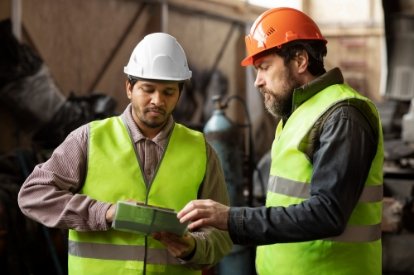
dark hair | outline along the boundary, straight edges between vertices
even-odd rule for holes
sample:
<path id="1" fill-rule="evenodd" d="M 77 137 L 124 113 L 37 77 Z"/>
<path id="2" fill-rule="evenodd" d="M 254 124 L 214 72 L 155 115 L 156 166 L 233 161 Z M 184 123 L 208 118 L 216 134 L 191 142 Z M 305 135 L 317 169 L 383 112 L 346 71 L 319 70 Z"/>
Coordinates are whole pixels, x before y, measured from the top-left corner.
<path id="1" fill-rule="evenodd" d="M 287 65 L 292 59 L 296 57 L 297 53 L 301 51 L 307 51 L 309 58 L 309 62 L 308 69 L 310 73 L 314 76 L 319 76 L 325 73 L 326 71 L 324 67 L 324 60 L 323 60 L 327 53 L 327 49 L 325 41 L 315 40 L 296 40 L 285 44 L 280 47 L 276 47 L 268 50 L 280 56 L 284 59 L 284 63 Z"/>
<path id="2" fill-rule="evenodd" d="M 145 80 L 147 79 L 138 78 L 130 76 L 128 76 L 128 80 L 131 86 L 133 87 L 136 83 L 137 81 L 141 79 L 141 80 Z M 179 88 L 180 93 L 183 89 L 184 85 L 184 81 L 181 81 L 178 83 L 179 87 Z M 157 82 L 160 81 L 158 82 L 162 82 L 165 80 L 156 80 Z"/>
<path id="3" fill-rule="evenodd" d="M 134 77 L 129 76 L 127 77 L 129 82 L 132 88 L 134 86 L 139 79 L 138 78 L 134 78 Z"/>

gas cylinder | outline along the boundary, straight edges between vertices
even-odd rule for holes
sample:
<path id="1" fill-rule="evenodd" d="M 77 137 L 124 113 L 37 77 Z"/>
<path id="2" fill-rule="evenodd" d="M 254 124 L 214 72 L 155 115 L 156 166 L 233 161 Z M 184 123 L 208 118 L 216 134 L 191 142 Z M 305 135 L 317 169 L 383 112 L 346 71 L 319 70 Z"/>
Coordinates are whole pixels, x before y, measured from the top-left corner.
<path id="1" fill-rule="evenodd" d="M 216 152 L 221 163 L 230 199 L 231 206 L 242 206 L 247 204 L 246 196 L 244 196 L 244 173 L 243 169 L 244 165 L 245 154 L 243 150 L 244 146 L 243 130 L 226 116 L 225 111 L 228 105 L 221 102 L 221 96 L 217 95 L 212 97 L 214 105 L 214 110 L 210 118 L 206 123 L 203 130 L 206 139 Z M 219 262 L 217 266 L 217 273 L 220 275 L 234 274 L 243 275 L 250 275 L 255 274 L 254 267 L 254 248 L 237 245 L 233 245 L 232 251 Z"/>
<path id="2" fill-rule="evenodd" d="M 212 115 L 205 125 L 203 131 L 205 135 L 206 139 L 216 152 L 221 163 L 223 170 L 232 207 L 233 206 L 241 206 L 245 204 L 245 200 L 243 194 L 244 183 L 243 164 L 244 154 L 243 149 L 243 137 L 239 128 L 226 116 L 225 111 L 226 105 L 221 103 L 221 96 L 217 95 L 212 98 L 214 105 L 214 109 Z"/>

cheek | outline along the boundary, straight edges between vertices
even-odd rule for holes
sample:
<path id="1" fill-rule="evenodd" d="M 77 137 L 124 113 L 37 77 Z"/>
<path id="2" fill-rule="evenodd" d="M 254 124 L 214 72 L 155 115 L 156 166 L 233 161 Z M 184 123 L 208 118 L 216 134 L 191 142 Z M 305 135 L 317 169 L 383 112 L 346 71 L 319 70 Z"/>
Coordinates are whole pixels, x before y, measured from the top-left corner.
<path id="1" fill-rule="evenodd" d="M 166 101 L 168 105 L 169 106 L 173 106 L 173 107 L 177 104 L 179 100 L 180 94 L 177 94 L 173 96 L 167 98 Z"/>
<path id="2" fill-rule="evenodd" d="M 261 75 L 262 82 L 267 89 L 273 89 L 277 84 L 278 80 L 278 76 L 272 71 L 267 71 Z"/>
<path id="3" fill-rule="evenodd" d="M 136 103 L 143 104 L 145 102 L 150 100 L 150 96 L 146 95 L 148 94 L 143 93 L 139 90 L 137 90 L 133 92 L 131 96 L 131 100 Z"/>
<path id="4" fill-rule="evenodd" d="M 277 73 L 279 74 L 274 73 L 272 78 L 270 82 L 270 87 L 271 85 L 272 90 L 277 91 L 284 90 L 287 83 L 287 80 L 286 75 L 282 74 L 284 73 Z"/>
<path id="5" fill-rule="evenodd" d="M 145 102 L 143 97 L 136 94 L 132 94 L 131 100 L 130 100 L 132 105 L 135 110 L 139 112 L 141 110 L 147 105 Z"/>
<path id="6" fill-rule="evenodd" d="M 166 106 L 167 112 L 171 113 L 175 108 L 178 103 L 178 97 L 177 99 L 173 99 L 166 101 Z"/>

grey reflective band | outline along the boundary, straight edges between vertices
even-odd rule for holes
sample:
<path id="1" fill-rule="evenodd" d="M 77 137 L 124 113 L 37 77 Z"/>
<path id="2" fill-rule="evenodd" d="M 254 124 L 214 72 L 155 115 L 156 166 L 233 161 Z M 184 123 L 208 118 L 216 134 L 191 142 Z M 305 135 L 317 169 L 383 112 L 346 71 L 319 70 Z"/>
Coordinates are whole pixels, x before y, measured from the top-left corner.
<path id="1" fill-rule="evenodd" d="M 294 197 L 305 199 L 310 198 L 310 184 L 292 180 L 279 177 L 275 176 L 270 176 L 268 186 L 268 191 L 289 196 Z M 382 201 L 383 195 L 383 185 L 375 185 L 369 186 L 369 185 L 364 187 L 359 202 L 378 202 Z"/>
<path id="2" fill-rule="evenodd" d="M 381 185 L 372 185 L 370 186 L 365 186 L 360 197 L 359 202 L 377 202 L 382 201 L 383 197 L 383 186 Z"/>
<path id="3" fill-rule="evenodd" d="M 268 185 L 268 191 L 289 196 L 294 197 L 305 199 L 310 197 L 310 185 L 305 183 L 291 180 L 275 176 L 270 175 Z"/>
<path id="4" fill-rule="evenodd" d="M 370 242 L 379 240 L 381 237 L 381 224 L 376 224 L 374 225 L 358 225 L 360 226 L 353 225 L 349 226 L 349 224 L 347 227 L 341 235 L 335 237 L 323 239 L 325 240 L 341 242 Z"/>
<path id="5" fill-rule="evenodd" d="M 69 240 L 68 247 L 68 252 L 70 255 L 87 258 L 128 261 L 144 261 L 145 252 L 145 248 L 142 246 L 118 245 L 111 244 L 91 243 L 78 242 Z M 148 248 L 147 264 L 178 265 L 181 264 L 179 260 L 171 255 L 166 249 L 160 249 Z"/>
<path id="6" fill-rule="evenodd" d="M 381 224 L 376 224 L 374 225 L 348 225 L 341 235 L 335 237 L 324 239 L 327 240 L 341 242 L 369 242 L 379 240 L 381 237 Z M 275 176 L 270 176 L 269 180 L 268 191 L 293 197 L 305 199 L 310 198 L 310 184 L 291 180 Z M 382 201 L 383 195 L 383 185 L 376 185 L 374 186 L 365 186 L 358 202 L 378 202 Z"/>

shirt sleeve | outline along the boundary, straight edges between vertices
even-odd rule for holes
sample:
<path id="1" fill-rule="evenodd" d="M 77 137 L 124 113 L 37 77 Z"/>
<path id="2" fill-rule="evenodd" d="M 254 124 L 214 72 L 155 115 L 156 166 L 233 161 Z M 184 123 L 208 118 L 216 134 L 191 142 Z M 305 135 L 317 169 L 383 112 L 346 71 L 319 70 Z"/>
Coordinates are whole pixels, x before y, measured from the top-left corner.
<path id="1" fill-rule="evenodd" d="M 67 137 L 53 152 L 50 158 L 45 162 L 37 165 L 22 185 L 18 195 L 18 203 L 23 214 L 38 222 L 43 224 L 48 227 L 53 227 L 65 229 L 74 229 L 80 231 L 92 231 L 107 230 L 110 226 L 106 223 L 105 216 L 106 212 L 110 204 L 94 200 L 87 196 L 77 193 L 83 184 L 86 171 L 87 157 L 88 126 L 84 125 L 70 133 Z"/>
<path id="2" fill-rule="evenodd" d="M 335 236 L 342 233 L 363 189 L 371 164 L 377 149 L 377 136 L 365 117 L 359 110 L 352 106 L 342 106 L 330 114 L 322 127 L 320 136 L 317 141 L 313 157 L 313 175 L 311 181 L 310 198 L 299 204 L 286 207 L 269 207 L 247 208 L 243 207 L 231 208 L 229 220 L 229 232 L 234 243 L 261 245 L 276 243 L 307 241 Z"/>
<path id="3" fill-rule="evenodd" d="M 223 256 L 229 253 L 232 247 L 232 242 L 227 231 L 223 231 L 210 227 L 205 227 L 197 231 L 191 233 L 196 241 L 196 248 L 194 256 L 186 263 L 196 268 L 201 268 L 213 266 L 221 260 Z M 208 160 L 205 177 L 199 193 L 199 199 L 210 199 L 229 206 L 229 198 L 224 176 L 220 162 L 215 152 L 210 145 L 206 142 L 207 150 L 207 160 Z"/>

